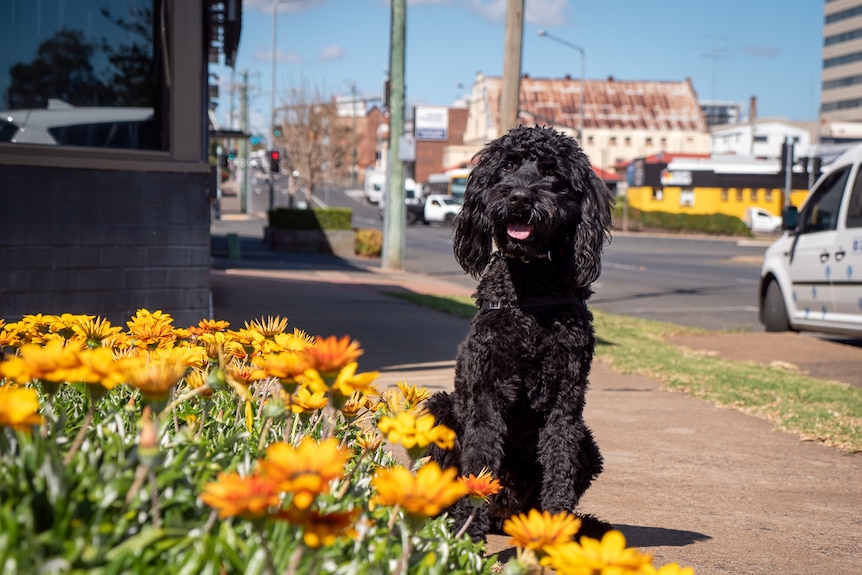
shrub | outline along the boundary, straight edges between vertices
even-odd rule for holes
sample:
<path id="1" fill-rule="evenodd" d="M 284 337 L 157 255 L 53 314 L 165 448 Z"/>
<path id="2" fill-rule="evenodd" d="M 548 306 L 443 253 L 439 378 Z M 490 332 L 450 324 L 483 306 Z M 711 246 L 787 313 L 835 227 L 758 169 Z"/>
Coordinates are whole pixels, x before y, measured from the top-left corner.
<path id="1" fill-rule="evenodd" d="M 367 257 L 377 257 L 381 256 L 383 239 L 381 230 L 373 229 L 357 229 L 355 235 L 355 254 Z"/>
<path id="2" fill-rule="evenodd" d="M 654 211 L 643 211 L 638 209 L 630 208 L 628 212 L 628 230 L 633 231 L 661 231 L 673 233 L 682 233 L 687 232 L 714 235 L 724 235 L 752 237 L 752 233 L 738 217 L 721 214 L 699 214 L 673 213 Z M 615 229 L 622 229 L 623 213 L 623 207 L 618 204 L 613 210 L 613 224 Z"/>
<path id="3" fill-rule="evenodd" d="M 268 212 L 269 227 L 280 229 L 305 230 L 351 230 L 352 211 L 350 208 L 320 208 L 308 209 L 286 208 L 276 208 Z"/>

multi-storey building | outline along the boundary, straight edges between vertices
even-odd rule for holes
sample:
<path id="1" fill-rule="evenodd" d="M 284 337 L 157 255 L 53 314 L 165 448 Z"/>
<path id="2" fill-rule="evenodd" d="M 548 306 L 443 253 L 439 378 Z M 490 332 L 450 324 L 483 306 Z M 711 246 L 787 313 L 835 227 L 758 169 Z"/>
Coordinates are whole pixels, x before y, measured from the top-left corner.
<path id="1" fill-rule="evenodd" d="M 853 130 L 848 128 L 848 123 L 862 122 L 862 0 L 824 0 L 823 50 L 820 116 L 823 137 L 842 139 L 862 137 L 862 129 Z"/>

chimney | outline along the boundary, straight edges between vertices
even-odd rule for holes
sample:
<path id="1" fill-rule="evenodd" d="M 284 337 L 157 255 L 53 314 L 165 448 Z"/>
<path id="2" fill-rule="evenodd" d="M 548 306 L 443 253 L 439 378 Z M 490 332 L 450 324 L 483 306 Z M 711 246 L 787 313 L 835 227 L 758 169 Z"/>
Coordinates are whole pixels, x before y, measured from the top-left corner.
<path id="1" fill-rule="evenodd" d="M 749 122 L 752 123 L 755 121 L 757 113 L 757 100 L 756 96 L 751 96 L 749 106 Z"/>

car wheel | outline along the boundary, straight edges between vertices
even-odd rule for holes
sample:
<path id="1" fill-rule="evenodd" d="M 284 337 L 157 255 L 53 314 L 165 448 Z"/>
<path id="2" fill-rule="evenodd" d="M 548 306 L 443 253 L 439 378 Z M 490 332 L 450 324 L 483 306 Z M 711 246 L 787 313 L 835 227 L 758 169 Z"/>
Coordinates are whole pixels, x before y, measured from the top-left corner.
<path id="1" fill-rule="evenodd" d="M 790 326 L 785 301 L 780 288 L 776 281 L 772 281 L 767 287 L 763 305 L 763 324 L 767 332 L 781 332 L 791 330 Z"/>

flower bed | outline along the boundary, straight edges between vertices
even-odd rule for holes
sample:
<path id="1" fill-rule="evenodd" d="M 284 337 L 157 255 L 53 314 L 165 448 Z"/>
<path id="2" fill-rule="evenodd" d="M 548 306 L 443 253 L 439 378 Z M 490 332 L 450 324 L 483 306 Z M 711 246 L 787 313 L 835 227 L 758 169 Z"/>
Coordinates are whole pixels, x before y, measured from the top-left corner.
<path id="1" fill-rule="evenodd" d="M 579 520 L 567 514 L 532 513 L 511 518 L 505 527 L 519 551 L 504 567 L 441 512 L 465 495 L 479 506 L 500 487 L 488 473 L 465 477 L 422 460 L 428 445 L 451 446 L 455 434 L 421 411 L 427 391 L 403 383 L 382 392 L 373 386 L 377 372 L 358 372 L 359 344 L 348 337 L 311 337 L 279 317 L 254 320 L 233 331 L 225 321 L 205 320 L 187 329 L 175 327 L 169 314 L 139 310 L 123 329 L 90 315 L 28 316 L 0 327 L 0 559 L 3 573 L 447 573 L 538 572 L 543 564 L 563 573 L 600 573 L 613 566 L 616 573 L 693 573 L 674 564 L 656 570 L 648 556 L 626 546 L 621 534 L 613 531 L 601 541 L 572 541 Z M 385 442 L 403 444 L 412 460 L 408 467 L 397 464 Z"/>

